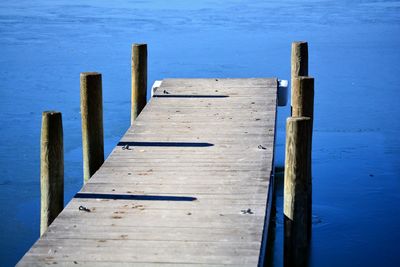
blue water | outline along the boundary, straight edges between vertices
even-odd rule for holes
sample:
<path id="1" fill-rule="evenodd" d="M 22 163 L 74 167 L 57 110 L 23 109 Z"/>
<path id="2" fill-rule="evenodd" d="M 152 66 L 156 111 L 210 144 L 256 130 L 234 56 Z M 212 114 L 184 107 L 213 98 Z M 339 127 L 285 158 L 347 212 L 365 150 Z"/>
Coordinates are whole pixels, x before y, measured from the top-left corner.
<path id="1" fill-rule="evenodd" d="M 1 0 L 0 5 L 0 172 L 0 257 L 2 266 L 13 266 L 39 236 L 39 149 L 41 114 L 44 110 L 54 109 L 63 112 L 65 156 L 65 172 L 66 202 L 82 185 L 82 166 L 79 103 L 79 73 L 85 71 L 100 71 L 103 75 L 104 121 L 107 154 L 130 125 L 130 45 L 134 42 L 146 42 L 149 46 L 149 85 L 155 80 L 170 77 L 277 77 L 288 80 L 290 74 L 290 46 L 292 41 L 305 40 L 309 42 L 309 72 L 315 79 L 315 113 L 313 149 L 313 211 L 314 219 L 310 266 L 400 266 L 398 243 L 400 239 L 400 118 L 400 49 L 400 1 L 342 0 L 296 1 L 292 0 L 254 1 L 239 0 L 229 1 L 206 0 L 189 2 L 181 0 L 125 1 L 82 0 L 78 2 L 62 0 L 13 1 Z M 276 237 L 272 260 L 275 266 L 282 266 L 282 191 L 278 190 Z M 277 163 L 282 166 L 284 147 L 284 122 L 289 113 L 289 108 L 279 108 Z"/>

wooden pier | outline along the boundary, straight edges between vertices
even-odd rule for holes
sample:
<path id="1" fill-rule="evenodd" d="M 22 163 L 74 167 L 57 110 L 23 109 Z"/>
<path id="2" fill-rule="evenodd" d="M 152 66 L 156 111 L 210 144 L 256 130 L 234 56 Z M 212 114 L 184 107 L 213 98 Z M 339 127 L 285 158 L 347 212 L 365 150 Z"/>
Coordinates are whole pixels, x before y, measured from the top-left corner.
<path id="1" fill-rule="evenodd" d="M 276 79 L 168 79 L 163 81 L 149 102 L 100 168 L 68 204 L 47 230 L 16 266 L 41 266 L 50 265 L 73 266 L 196 266 L 200 265 L 213 266 L 262 266 L 264 261 L 273 186 L 274 150 L 278 84 Z"/>

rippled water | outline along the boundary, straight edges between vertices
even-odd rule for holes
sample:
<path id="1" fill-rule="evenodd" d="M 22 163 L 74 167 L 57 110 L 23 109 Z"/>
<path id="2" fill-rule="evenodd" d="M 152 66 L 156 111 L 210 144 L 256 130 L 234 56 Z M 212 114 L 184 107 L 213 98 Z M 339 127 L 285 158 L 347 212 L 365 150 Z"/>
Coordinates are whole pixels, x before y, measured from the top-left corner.
<path id="1" fill-rule="evenodd" d="M 290 74 L 290 43 L 295 40 L 309 41 L 310 72 L 316 79 L 315 113 L 313 151 L 313 195 L 314 219 L 311 266 L 400 266 L 400 254 L 398 248 L 400 217 L 400 121 L 398 117 L 400 110 L 400 1 L 345 0 L 295 1 L 290 0 L 272 1 L 228 1 L 204 0 L 189 4 L 184 0 L 124 1 L 55 1 L 46 0 L 24 1 L 1 0 L 0 8 L 0 215 L 3 219 L 0 228 L 0 265 L 13 266 L 39 236 L 39 148 L 41 112 L 50 109 L 62 110 L 64 127 L 66 201 L 82 186 L 82 167 L 79 103 L 79 73 L 83 71 L 98 71 L 103 73 L 105 141 L 107 154 L 129 126 L 130 72 L 130 43 L 145 42 L 149 44 L 149 82 L 169 77 L 276 77 L 288 79 Z M 275 266 L 282 266 L 282 192 L 278 191 L 276 238 L 272 261 Z M 288 108 L 280 108 L 277 153 L 278 166 L 283 163 L 284 121 L 289 113 Z"/>

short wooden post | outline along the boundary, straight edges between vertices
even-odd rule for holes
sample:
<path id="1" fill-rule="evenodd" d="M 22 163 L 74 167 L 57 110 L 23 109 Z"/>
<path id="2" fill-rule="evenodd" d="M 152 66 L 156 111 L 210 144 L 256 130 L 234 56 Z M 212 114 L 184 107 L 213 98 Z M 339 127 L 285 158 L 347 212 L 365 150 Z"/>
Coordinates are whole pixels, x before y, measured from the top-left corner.
<path id="1" fill-rule="evenodd" d="M 102 92 L 102 77 L 100 73 L 94 72 L 85 72 L 80 74 L 80 87 L 81 107 L 82 129 L 83 164 L 84 172 L 84 183 L 86 183 L 91 176 L 100 168 L 104 161 L 104 149 L 103 126 Z"/>
<path id="2" fill-rule="evenodd" d="M 147 98 L 147 44 L 132 44 L 132 81 L 131 104 L 131 125 L 140 113 L 146 104 Z"/>
<path id="3" fill-rule="evenodd" d="M 42 115 L 41 142 L 41 162 L 40 166 L 41 174 L 41 212 L 40 235 L 41 235 L 46 231 L 48 227 L 63 209 L 64 201 L 64 165 L 63 142 L 63 137 L 62 116 L 60 112 L 54 111 L 45 111 Z"/>
<path id="4" fill-rule="evenodd" d="M 291 117 L 287 119 L 286 132 L 286 146 L 284 184 L 284 256 L 285 266 L 306 266 L 308 249 L 309 224 L 311 223 L 307 218 L 309 211 L 308 201 L 309 193 L 309 181 L 311 178 L 311 119 L 307 117 Z"/>

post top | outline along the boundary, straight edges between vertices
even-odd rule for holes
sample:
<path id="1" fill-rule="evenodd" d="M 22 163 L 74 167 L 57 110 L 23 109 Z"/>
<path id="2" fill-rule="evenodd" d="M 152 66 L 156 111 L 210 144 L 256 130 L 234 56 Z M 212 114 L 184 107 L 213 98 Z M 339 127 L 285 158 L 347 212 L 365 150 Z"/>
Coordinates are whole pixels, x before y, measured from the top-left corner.
<path id="1" fill-rule="evenodd" d="M 42 115 L 45 116 L 56 116 L 61 115 L 61 112 L 52 110 L 48 111 L 43 111 Z"/>
<path id="2" fill-rule="evenodd" d="M 43 111 L 42 116 L 42 120 L 61 120 L 62 114 L 61 116 L 61 112 L 53 110 L 46 110 L 48 111 Z"/>
<path id="3" fill-rule="evenodd" d="M 306 41 L 295 41 L 291 43 L 294 45 L 306 45 L 309 43 Z"/>
<path id="4" fill-rule="evenodd" d="M 132 44 L 132 47 L 147 47 L 147 44 L 145 43 L 136 43 Z"/>
<path id="5" fill-rule="evenodd" d="M 94 76 L 101 76 L 101 73 L 97 72 L 81 72 L 80 75 L 81 77 Z"/>

